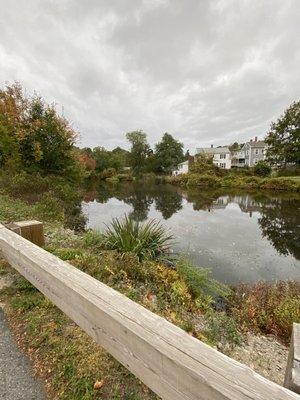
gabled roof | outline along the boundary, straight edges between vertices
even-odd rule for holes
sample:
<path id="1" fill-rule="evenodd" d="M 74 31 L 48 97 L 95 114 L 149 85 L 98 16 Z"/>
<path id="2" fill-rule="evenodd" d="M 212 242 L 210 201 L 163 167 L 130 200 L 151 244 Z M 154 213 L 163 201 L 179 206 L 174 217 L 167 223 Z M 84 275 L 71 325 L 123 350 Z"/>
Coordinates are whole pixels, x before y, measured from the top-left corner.
<path id="1" fill-rule="evenodd" d="M 246 145 L 250 145 L 250 147 L 257 148 L 263 148 L 267 145 L 266 144 L 264 141 L 256 141 L 252 140 L 254 141 L 250 141 L 246 143 L 245 143 L 244 147 Z"/>
<path id="2" fill-rule="evenodd" d="M 216 148 L 210 147 L 208 148 L 197 148 L 196 150 L 196 154 L 208 154 L 212 155 L 217 154 L 229 154 L 230 152 L 229 148 L 227 147 L 222 147 Z"/>

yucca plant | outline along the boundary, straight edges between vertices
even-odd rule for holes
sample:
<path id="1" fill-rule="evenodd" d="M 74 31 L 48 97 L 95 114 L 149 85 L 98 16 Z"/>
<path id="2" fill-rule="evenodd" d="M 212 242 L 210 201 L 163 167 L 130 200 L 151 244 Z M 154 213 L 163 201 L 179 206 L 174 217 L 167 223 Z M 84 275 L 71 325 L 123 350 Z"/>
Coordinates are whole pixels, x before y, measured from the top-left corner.
<path id="1" fill-rule="evenodd" d="M 168 259 L 170 248 L 173 238 L 157 220 L 151 220 L 143 224 L 142 224 L 125 215 L 124 219 L 114 218 L 111 223 L 107 228 L 104 234 L 104 245 L 106 249 L 116 250 L 122 253 L 131 252 L 137 255 L 140 261 L 147 259 L 160 259 L 158 258 Z"/>

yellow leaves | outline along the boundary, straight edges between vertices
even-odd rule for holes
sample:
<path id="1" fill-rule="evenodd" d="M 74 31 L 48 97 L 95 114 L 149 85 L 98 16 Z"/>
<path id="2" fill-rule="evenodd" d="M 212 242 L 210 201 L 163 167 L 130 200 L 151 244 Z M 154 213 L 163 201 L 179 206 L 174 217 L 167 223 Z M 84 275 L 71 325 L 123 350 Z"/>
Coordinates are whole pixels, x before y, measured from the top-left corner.
<path id="1" fill-rule="evenodd" d="M 34 150 L 34 157 L 36 162 L 38 162 L 42 160 L 43 156 L 43 152 L 41 148 L 41 144 L 39 142 L 35 142 L 33 146 Z"/>
<path id="2" fill-rule="evenodd" d="M 97 390 L 101 389 L 104 384 L 104 381 L 102 380 L 99 381 L 98 379 L 94 384 L 94 389 Z"/>

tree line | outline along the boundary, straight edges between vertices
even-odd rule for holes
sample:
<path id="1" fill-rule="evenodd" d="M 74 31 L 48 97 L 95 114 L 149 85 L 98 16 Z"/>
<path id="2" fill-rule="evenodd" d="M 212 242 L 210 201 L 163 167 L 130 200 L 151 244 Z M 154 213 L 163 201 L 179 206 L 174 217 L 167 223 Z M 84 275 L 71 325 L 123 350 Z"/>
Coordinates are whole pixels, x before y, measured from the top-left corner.
<path id="1" fill-rule="evenodd" d="M 184 154 L 184 145 L 168 133 L 164 133 L 161 139 L 152 149 L 148 142 L 146 133 L 140 130 L 126 133 L 126 137 L 130 146 L 130 151 L 119 147 L 109 151 L 103 147 L 87 148 L 80 149 L 76 146 L 77 134 L 67 119 L 58 114 L 54 105 L 48 105 L 39 95 L 26 96 L 20 84 L 15 83 L 0 89 L 0 168 L 12 171 L 25 171 L 29 173 L 56 174 L 71 180 L 81 179 L 83 176 L 120 173 L 130 167 L 132 174 L 137 176 L 146 173 L 169 174 L 183 161 L 188 159 L 189 155 L 188 151 Z M 265 139 L 268 146 L 267 151 L 267 161 L 272 165 L 283 167 L 300 164 L 300 101 L 293 103 L 276 122 L 272 123 Z M 237 146 L 234 142 L 232 149 Z"/>
<path id="2" fill-rule="evenodd" d="M 176 140 L 169 133 L 165 133 L 159 141 L 152 150 L 148 142 L 146 133 L 142 131 L 127 132 L 126 137 L 130 145 L 130 151 L 118 147 L 110 151 L 103 147 L 85 148 L 81 150 L 81 160 L 89 170 L 102 174 L 108 173 L 112 170 L 117 172 L 121 172 L 130 167 L 132 173 L 137 176 L 146 173 L 169 174 L 183 161 L 188 157 L 188 153 L 184 154 L 183 149 L 183 144 Z"/>

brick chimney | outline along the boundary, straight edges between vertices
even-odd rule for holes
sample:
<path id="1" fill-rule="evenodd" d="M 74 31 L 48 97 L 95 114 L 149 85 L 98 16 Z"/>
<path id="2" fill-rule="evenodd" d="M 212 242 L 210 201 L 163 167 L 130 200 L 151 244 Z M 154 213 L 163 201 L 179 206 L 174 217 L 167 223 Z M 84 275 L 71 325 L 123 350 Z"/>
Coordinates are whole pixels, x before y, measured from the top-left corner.
<path id="1" fill-rule="evenodd" d="M 254 140 L 250 139 L 250 143 L 251 142 Z"/>
<path id="2" fill-rule="evenodd" d="M 258 140 L 257 135 L 255 138 L 255 142 L 257 142 L 257 138 Z"/>
<path id="3" fill-rule="evenodd" d="M 211 148 L 213 148 L 213 144 L 211 144 Z"/>

